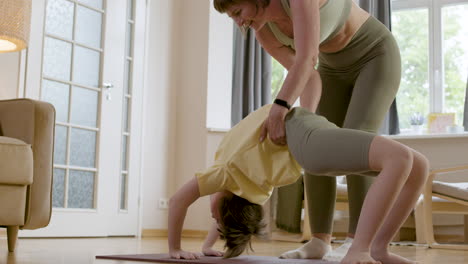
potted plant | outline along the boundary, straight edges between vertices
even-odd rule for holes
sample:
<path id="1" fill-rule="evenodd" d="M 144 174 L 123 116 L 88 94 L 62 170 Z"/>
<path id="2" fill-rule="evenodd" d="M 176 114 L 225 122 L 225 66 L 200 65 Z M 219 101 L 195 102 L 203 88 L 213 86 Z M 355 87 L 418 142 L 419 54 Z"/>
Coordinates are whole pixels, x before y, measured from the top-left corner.
<path id="1" fill-rule="evenodd" d="M 413 132 L 417 134 L 422 134 L 423 129 L 423 125 L 425 120 L 424 116 L 421 113 L 417 112 L 413 114 L 412 114 L 410 118 L 410 122 L 412 129 Z"/>

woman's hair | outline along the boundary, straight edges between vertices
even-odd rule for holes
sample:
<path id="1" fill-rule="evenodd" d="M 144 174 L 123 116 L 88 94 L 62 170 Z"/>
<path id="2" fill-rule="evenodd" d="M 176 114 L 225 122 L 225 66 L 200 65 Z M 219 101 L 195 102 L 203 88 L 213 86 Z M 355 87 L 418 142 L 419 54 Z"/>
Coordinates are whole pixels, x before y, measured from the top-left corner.
<path id="1" fill-rule="evenodd" d="M 220 202 L 220 218 L 218 231 L 219 231 L 221 239 L 226 240 L 224 248 L 227 248 L 223 258 L 230 258 L 238 256 L 249 247 L 253 251 L 251 244 L 251 240 L 252 236 L 263 237 L 265 236 L 264 229 L 266 225 L 263 221 L 263 209 L 260 205 L 252 203 L 245 199 L 235 195 L 231 195 L 223 198 Z"/>
<path id="2" fill-rule="evenodd" d="M 267 7 L 270 3 L 270 0 L 253 0 L 255 1 L 249 0 L 214 0 L 213 3 L 214 7 L 217 11 L 221 13 L 225 13 L 229 7 L 230 7 L 234 4 L 245 2 L 249 2 L 250 3 L 254 2 L 254 3 L 257 8 L 259 7 L 263 8 Z"/>

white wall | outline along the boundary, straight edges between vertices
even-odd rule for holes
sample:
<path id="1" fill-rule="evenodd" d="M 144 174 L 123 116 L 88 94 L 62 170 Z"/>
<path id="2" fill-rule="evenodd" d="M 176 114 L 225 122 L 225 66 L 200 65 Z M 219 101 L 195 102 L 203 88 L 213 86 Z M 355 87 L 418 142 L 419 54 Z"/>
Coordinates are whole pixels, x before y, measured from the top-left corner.
<path id="1" fill-rule="evenodd" d="M 180 36 L 176 41 L 178 49 L 178 60 L 179 64 L 176 70 L 178 83 L 177 92 L 176 131 L 176 154 L 175 161 L 176 165 L 175 174 L 177 188 L 193 177 L 195 172 L 205 168 L 207 139 L 206 124 L 206 109 L 207 95 L 209 23 L 209 0 L 199 0 L 195 1 L 181 0 L 178 16 L 181 24 Z M 203 202 L 198 201 L 189 210 L 185 227 L 189 229 L 206 229 L 206 220 L 201 217 L 206 211 L 206 198 Z"/>
<path id="2" fill-rule="evenodd" d="M 168 198 L 198 171 L 204 169 L 211 164 L 216 148 L 222 136 L 207 131 L 207 119 L 215 120 L 209 114 L 223 115 L 225 125 L 212 125 L 218 128 L 230 125 L 230 97 L 232 53 L 232 23 L 227 16 L 222 16 L 213 10 L 211 0 L 150 0 L 150 10 L 147 81 L 149 85 L 145 98 L 146 110 L 143 180 L 144 191 L 142 229 L 167 229 L 167 211 L 158 209 L 157 205 L 160 198 Z M 206 230 L 211 219 L 208 207 L 208 200 L 206 196 L 189 208 L 185 229 Z M 220 114 L 219 109 L 224 109 Z"/>
<path id="3" fill-rule="evenodd" d="M 157 210 L 158 198 L 169 196 L 169 187 L 175 184 L 174 177 L 168 177 L 174 174 L 175 140 L 176 92 L 175 78 L 171 78 L 176 64 L 174 58 L 177 53 L 174 43 L 178 26 L 178 21 L 175 8 L 178 1 L 164 0 L 151 0 L 149 4 L 149 8 L 147 60 L 148 65 L 145 98 L 145 117 L 144 136 L 142 177 L 143 183 L 143 201 L 142 228 L 147 229 L 155 229 L 167 226 L 167 216 L 166 211 Z"/>

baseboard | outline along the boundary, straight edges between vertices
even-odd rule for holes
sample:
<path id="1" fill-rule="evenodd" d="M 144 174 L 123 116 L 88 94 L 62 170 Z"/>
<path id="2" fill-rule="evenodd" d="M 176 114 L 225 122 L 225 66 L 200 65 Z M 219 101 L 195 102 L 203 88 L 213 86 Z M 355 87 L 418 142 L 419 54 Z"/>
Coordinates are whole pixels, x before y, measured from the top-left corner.
<path id="1" fill-rule="evenodd" d="M 167 229 L 143 229 L 142 232 L 142 237 L 167 237 L 168 233 Z M 182 233 L 182 237 L 187 238 L 204 238 L 208 235 L 208 231 L 198 230 L 183 230 Z"/>
<path id="2" fill-rule="evenodd" d="M 439 234 L 435 234 L 434 236 L 436 241 L 440 243 L 463 243 L 464 241 L 464 237 L 463 235 L 459 235 L 451 234 L 453 235 Z"/>

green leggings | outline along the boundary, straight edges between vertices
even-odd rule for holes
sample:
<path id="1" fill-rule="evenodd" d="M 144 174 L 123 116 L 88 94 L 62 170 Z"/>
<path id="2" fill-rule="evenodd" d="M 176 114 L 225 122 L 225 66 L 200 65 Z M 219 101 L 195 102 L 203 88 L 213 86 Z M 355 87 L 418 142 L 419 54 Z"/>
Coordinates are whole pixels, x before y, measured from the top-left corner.
<path id="1" fill-rule="evenodd" d="M 388 29 L 375 18 L 370 17 L 361 27 L 347 46 L 341 51 L 334 53 L 320 53 L 318 69 L 322 80 L 323 91 L 317 112 L 339 127 L 355 129 L 376 133 L 396 95 L 400 83 L 401 73 L 401 62 L 399 49 L 394 38 Z M 326 233 L 331 234 L 336 196 L 336 177 L 305 175 L 304 181 L 309 208 L 310 224 L 312 233 Z M 363 202 L 372 181 L 372 177 L 355 175 L 347 175 L 348 194 L 350 218 L 348 233 L 354 234 L 356 229 Z"/>

